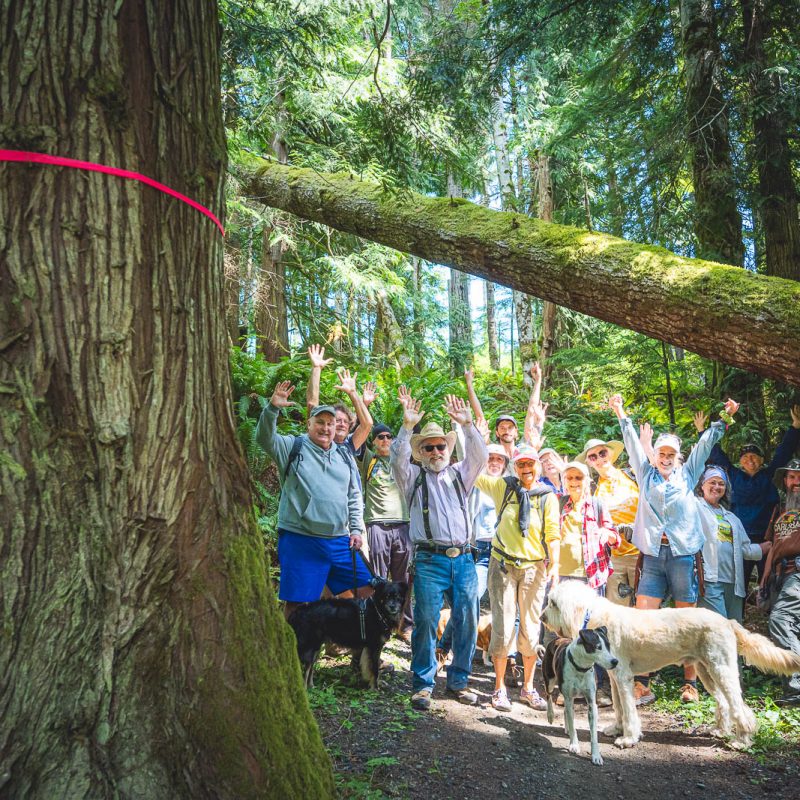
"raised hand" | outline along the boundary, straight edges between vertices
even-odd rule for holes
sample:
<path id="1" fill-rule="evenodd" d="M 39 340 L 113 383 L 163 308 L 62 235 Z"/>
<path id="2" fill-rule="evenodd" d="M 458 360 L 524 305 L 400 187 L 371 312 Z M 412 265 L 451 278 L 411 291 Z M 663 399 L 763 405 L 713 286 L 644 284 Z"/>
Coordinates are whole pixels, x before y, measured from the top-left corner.
<path id="1" fill-rule="evenodd" d="M 624 402 L 622 396 L 619 394 L 614 394 L 609 398 L 608 405 L 610 409 L 614 412 L 616 416 L 620 419 L 624 418 Z"/>
<path id="2" fill-rule="evenodd" d="M 289 398 L 295 388 L 290 381 L 283 381 L 276 386 L 270 399 L 270 404 L 277 408 L 283 408 L 291 406 L 293 403 Z"/>
<path id="3" fill-rule="evenodd" d="M 693 417 L 694 425 L 698 433 L 702 433 L 706 429 L 708 420 L 708 415 L 701 410 L 696 413 Z"/>
<path id="4" fill-rule="evenodd" d="M 339 379 L 339 383 L 334 388 L 349 395 L 356 392 L 356 381 L 357 373 L 350 374 L 348 369 L 341 368 L 337 372 L 337 376 Z"/>
<path id="5" fill-rule="evenodd" d="M 646 422 L 639 426 L 639 438 L 641 446 L 651 465 L 655 466 L 655 452 L 652 445 L 653 439 L 653 430 L 651 425 L 647 422 Z"/>
<path id="6" fill-rule="evenodd" d="M 535 383 L 540 382 L 542 378 L 542 373 L 541 366 L 539 362 L 534 362 L 530 369 L 530 374 L 534 382 Z"/>
<path id="7" fill-rule="evenodd" d="M 365 382 L 362 394 L 362 399 L 365 405 L 368 407 L 376 400 L 377 388 L 375 382 Z"/>
<path id="8" fill-rule="evenodd" d="M 405 408 L 408 404 L 413 398 L 412 398 L 406 385 L 399 385 L 398 392 L 398 399 L 401 405 Z"/>
<path id="9" fill-rule="evenodd" d="M 544 404 L 538 403 L 530 407 L 531 415 L 531 420 L 536 427 L 540 430 L 543 428 L 546 417 L 546 413 L 549 403 Z"/>
<path id="10" fill-rule="evenodd" d="M 308 355 L 312 365 L 312 368 L 322 369 L 332 362 L 333 358 L 326 359 L 324 356 L 324 349 L 321 345 L 313 344 L 308 349 Z"/>
<path id="11" fill-rule="evenodd" d="M 792 426 L 795 428 L 800 428 L 800 405 L 794 405 L 790 410 L 791 415 L 792 419 Z"/>
<path id="12" fill-rule="evenodd" d="M 488 444 L 490 437 L 490 431 L 488 423 L 485 417 L 476 418 L 475 423 L 476 428 L 483 438 Z"/>
<path id="13" fill-rule="evenodd" d="M 474 384 L 474 375 L 472 369 L 465 368 L 464 373 L 464 377 L 467 388 Z"/>
<path id="14" fill-rule="evenodd" d="M 469 425 L 472 421 L 472 413 L 467 403 L 462 399 L 454 395 L 447 395 L 445 398 L 444 408 L 452 420 L 457 423 L 463 425 Z"/>
<path id="15" fill-rule="evenodd" d="M 415 399 L 406 393 L 407 400 L 403 403 L 404 410 L 403 419 L 403 426 L 408 429 L 413 429 L 421 420 L 426 412 L 421 410 L 421 401 Z"/>
<path id="16" fill-rule="evenodd" d="M 730 398 L 727 399 L 724 406 L 724 410 L 731 418 L 735 415 L 740 407 L 739 403 Z"/>

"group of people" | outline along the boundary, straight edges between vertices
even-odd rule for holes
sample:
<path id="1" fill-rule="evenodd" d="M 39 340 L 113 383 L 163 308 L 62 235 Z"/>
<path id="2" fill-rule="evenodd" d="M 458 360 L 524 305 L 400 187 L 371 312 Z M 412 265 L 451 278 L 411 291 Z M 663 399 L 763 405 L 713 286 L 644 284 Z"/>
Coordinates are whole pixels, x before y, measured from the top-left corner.
<path id="1" fill-rule="evenodd" d="M 280 593 L 287 619 L 299 604 L 319 599 L 323 593 L 368 595 L 372 575 L 411 582 L 414 592 L 398 635 L 411 643 L 412 705 L 421 711 L 430 707 L 440 656 L 452 650 L 445 690 L 462 703 L 477 704 L 478 697 L 469 687 L 481 601 L 487 592 L 493 627 L 488 651 L 496 670 L 492 705 L 503 712 L 512 708 L 506 676 L 509 664 L 521 658 L 523 678 L 518 701 L 538 710 L 546 708 L 534 685 L 537 646 L 544 634 L 539 620 L 549 586 L 564 580 L 581 580 L 616 603 L 652 609 L 671 599 L 677 607 L 701 605 L 741 622 L 751 569 L 758 565 L 763 595 L 771 597 L 770 633 L 779 645 L 800 653 L 800 459 L 792 458 L 800 442 L 800 406 L 792 408 L 792 423 L 769 464 L 758 444 L 743 447 L 736 467 L 718 445 L 740 406 L 728 399 L 719 419 L 707 427 L 704 413 L 694 417 L 699 436 L 684 463 L 680 438 L 670 432 L 655 437 L 648 423 L 636 429 L 617 394 L 608 403 L 620 422 L 621 440 L 589 439 L 572 461 L 542 445 L 547 406 L 541 402 L 541 370 L 532 368 L 533 388 L 521 433 L 513 414 L 500 414 L 489 429 L 469 371 L 465 373 L 468 401 L 447 395 L 444 406 L 451 429 L 424 419 L 427 409 L 402 386 L 397 394 L 404 418 L 399 432 L 372 420 L 369 408 L 376 396 L 373 383 L 358 392 L 355 375 L 340 369 L 337 389 L 347 395 L 353 407 L 319 404 L 320 373 L 330 363 L 321 347 L 311 346 L 305 435 L 290 436 L 277 433 L 279 410 L 292 404 L 290 382 L 278 383 L 259 421 L 256 438 L 276 463 L 283 484 L 278 514 Z M 682 701 L 698 700 L 696 673 L 686 664 Z M 654 701 L 647 674 L 636 678 L 635 695 L 638 705 Z M 800 673 L 787 680 L 784 702 L 800 704 Z M 451 607 L 450 620 L 440 640 L 437 631 L 444 601 Z M 601 674 L 598 705 L 612 703 Z M 631 471 L 617 466 L 625 450 Z M 362 556 L 365 532 L 368 557 Z"/>

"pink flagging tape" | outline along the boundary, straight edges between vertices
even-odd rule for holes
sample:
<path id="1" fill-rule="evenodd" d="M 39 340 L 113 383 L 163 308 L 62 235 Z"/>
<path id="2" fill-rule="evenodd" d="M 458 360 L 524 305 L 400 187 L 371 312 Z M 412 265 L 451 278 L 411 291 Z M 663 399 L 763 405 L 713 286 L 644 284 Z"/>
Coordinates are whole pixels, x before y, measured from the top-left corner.
<path id="1" fill-rule="evenodd" d="M 187 204 L 212 220 L 224 237 L 224 229 L 218 218 L 207 208 L 185 195 L 143 174 L 91 162 L 32 152 L 9 150 L 0 150 L 0 162 L 22 162 L 46 164 L 102 173 L 131 180 L 135 180 L 150 186 Z"/>

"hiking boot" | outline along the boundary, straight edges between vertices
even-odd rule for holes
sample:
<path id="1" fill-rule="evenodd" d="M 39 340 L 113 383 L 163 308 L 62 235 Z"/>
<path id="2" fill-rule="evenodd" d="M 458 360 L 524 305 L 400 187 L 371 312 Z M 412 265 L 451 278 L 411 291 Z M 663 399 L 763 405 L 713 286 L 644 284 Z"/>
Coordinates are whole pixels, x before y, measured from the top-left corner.
<path id="1" fill-rule="evenodd" d="M 604 708 L 609 707 L 613 705 L 613 701 L 611 696 L 608 690 L 604 688 L 599 688 L 596 694 L 596 705 L 600 708 Z"/>
<path id="2" fill-rule="evenodd" d="M 636 681 L 634 685 L 634 697 L 636 706 L 648 705 L 656 700 L 655 696 L 651 691 L 650 687 L 638 681 Z"/>
<path id="3" fill-rule="evenodd" d="M 524 703 L 530 706 L 532 709 L 540 711 L 546 710 L 547 704 L 545 700 L 540 696 L 535 688 L 529 691 L 523 687 L 520 691 L 520 702 Z"/>
<path id="4" fill-rule="evenodd" d="M 680 698 L 681 702 L 685 704 L 699 702 L 699 693 L 697 687 L 689 683 L 682 685 Z"/>
<path id="5" fill-rule="evenodd" d="M 410 700 L 412 708 L 421 711 L 426 711 L 430 709 L 431 703 L 431 690 L 427 689 L 422 689 L 412 695 L 411 700 Z"/>
<path id="6" fill-rule="evenodd" d="M 505 689 L 498 689 L 493 693 L 491 703 L 493 708 L 499 711 L 509 712 L 512 710 L 512 706 Z"/>
<path id="7" fill-rule="evenodd" d="M 466 687 L 458 689 L 448 688 L 446 690 L 446 694 L 456 699 L 460 703 L 467 705 L 476 705 L 478 701 L 477 694 Z"/>

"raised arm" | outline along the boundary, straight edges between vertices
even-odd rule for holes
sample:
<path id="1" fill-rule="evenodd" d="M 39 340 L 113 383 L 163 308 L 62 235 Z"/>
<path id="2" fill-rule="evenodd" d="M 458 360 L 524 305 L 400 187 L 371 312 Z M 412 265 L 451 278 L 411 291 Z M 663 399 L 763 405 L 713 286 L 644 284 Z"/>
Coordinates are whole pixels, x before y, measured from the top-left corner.
<path id="1" fill-rule="evenodd" d="M 687 482 L 690 486 L 694 486 L 700 477 L 713 448 L 723 437 L 726 429 L 726 423 L 721 420 L 715 422 L 703 433 L 691 452 L 684 467 Z M 723 414 L 727 416 L 732 424 L 733 418 L 739 408 L 739 403 L 729 398 L 725 404 Z"/>
<path id="2" fill-rule="evenodd" d="M 774 476 L 776 470 L 786 465 L 793 456 L 800 441 L 800 405 L 796 405 L 791 408 L 792 425 L 787 429 L 782 440 L 776 449 L 772 459 L 766 467 L 767 473 L 770 477 Z"/>
<path id="3" fill-rule="evenodd" d="M 356 387 L 357 372 L 351 375 L 348 369 L 340 369 L 337 374 L 340 382 L 335 388 L 347 395 L 354 407 L 358 421 L 358 425 L 352 435 L 352 444 L 357 452 L 365 443 L 373 426 L 373 419 Z"/>
<path id="4" fill-rule="evenodd" d="M 530 372 L 533 382 L 533 387 L 531 393 L 524 423 L 524 437 L 526 441 L 530 441 L 530 434 L 534 428 L 541 434 L 543 429 L 547 405 L 541 403 L 541 394 L 542 372 L 540 364 L 536 361 L 532 366 Z"/>
<path id="5" fill-rule="evenodd" d="M 307 387 L 306 396 L 306 405 L 308 413 L 319 404 L 320 388 L 320 381 L 322 369 L 333 361 L 333 359 L 325 359 L 324 354 L 324 347 L 314 344 L 308 348 L 308 355 L 312 366 Z"/>
<path id="6" fill-rule="evenodd" d="M 390 462 L 393 476 L 401 491 L 408 501 L 419 468 L 411 463 L 410 459 L 411 455 L 410 438 L 415 426 L 423 417 L 425 412 L 421 410 L 421 403 L 410 395 L 405 386 L 401 386 L 398 393 L 398 397 L 404 410 L 402 427 L 390 448 Z"/>
<path id="7" fill-rule="evenodd" d="M 655 454 L 652 443 L 653 441 L 653 431 L 652 426 L 646 422 L 639 426 L 639 440 L 643 450 L 647 457 L 649 462 L 653 466 L 655 466 Z"/>
<path id="8" fill-rule="evenodd" d="M 288 380 L 277 385 L 267 405 L 263 410 L 256 429 L 255 437 L 257 442 L 276 463 L 282 476 L 295 438 L 291 435 L 278 434 L 277 429 L 277 420 L 280 409 L 293 405 L 290 397 L 295 388 Z"/>
<path id="9" fill-rule="evenodd" d="M 621 395 L 615 394 L 608 400 L 609 408 L 614 412 L 618 419 L 629 460 L 637 479 L 640 483 L 649 465 L 648 459 L 631 422 L 624 409 L 624 403 Z"/>
<path id="10" fill-rule="evenodd" d="M 474 389 L 474 377 L 471 369 L 465 369 L 464 375 L 468 396 L 469 404 L 476 419 L 485 419 L 480 402 Z"/>
<path id="11" fill-rule="evenodd" d="M 488 452 L 482 437 L 473 423 L 470 409 L 464 400 L 453 395 L 446 395 L 444 407 L 452 421 L 460 425 L 464 434 L 464 445 L 465 451 L 464 458 L 456 467 L 459 471 L 466 491 L 470 492 L 473 487 L 478 476 L 484 468 L 488 457 Z"/>

